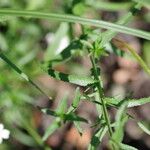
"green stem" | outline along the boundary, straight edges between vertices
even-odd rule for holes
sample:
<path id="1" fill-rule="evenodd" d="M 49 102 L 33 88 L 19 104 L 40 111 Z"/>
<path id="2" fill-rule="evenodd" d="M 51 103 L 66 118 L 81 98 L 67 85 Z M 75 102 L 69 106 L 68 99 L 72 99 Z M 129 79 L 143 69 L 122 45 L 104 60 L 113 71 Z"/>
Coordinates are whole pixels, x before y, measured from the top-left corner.
<path id="1" fill-rule="evenodd" d="M 39 146 L 45 150 L 51 150 L 51 148 L 47 147 L 44 143 L 41 137 L 36 130 L 34 130 L 31 124 L 25 120 L 22 120 L 23 125 L 24 127 L 27 131 L 33 138 Z"/>
<path id="2" fill-rule="evenodd" d="M 95 80 L 97 80 L 98 81 L 96 85 L 98 90 L 99 98 L 101 101 L 103 113 L 103 115 L 107 125 L 110 137 L 111 135 L 112 137 L 112 130 L 110 121 L 106 106 L 104 99 L 104 94 L 103 89 L 101 85 L 101 83 L 99 79 L 99 76 L 98 71 L 96 65 L 95 59 L 93 55 L 91 55 L 90 58 L 94 71 L 94 76 Z"/>
<path id="3" fill-rule="evenodd" d="M 150 76 L 150 69 L 141 57 L 137 54 L 133 48 L 126 43 L 124 43 L 124 45 L 129 51 L 132 55 L 138 62 L 145 72 Z"/>
<path id="4" fill-rule="evenodd" d="M 0 15 L 9 16 L 26 17 L 38 18 L 47 19 L 55 21 L 69 22 L 72 23 L 79 23 L 84 25 L 88 25 L 103 28 L 108 29 L 119 32 L 127 34 L 132 35 L 143 38 L 149 40 L 150 40 L 150 33 L 148 32 L 135 29 L 126 27 L 124 26 L 113 23 L 108 22 L 104 21 L 91 19 L 83 18 L 75 16 L 63 14 L 61 14 L 47 13 L 35 11 L 23 10 L 24 11 L 20 10 L 4 9 L 0 9 Z"/>
<path id="5" fill-rule="evenodd" d="M 51 97 L 50 97 L 37 85 L 23 72 L 22 73 L 21 69 L 18 68 L 14 63 L 9 60 L 11 59 L 8 59 L 1 51 L 0 53 L 0 58 L 5 62 L 14 70 L 19 74 L 20 74 L 20 76 L 30 83 L 32 85 L 43 94 L 47 97 L 49 98 L 47 99 L 51 99 Z"/>

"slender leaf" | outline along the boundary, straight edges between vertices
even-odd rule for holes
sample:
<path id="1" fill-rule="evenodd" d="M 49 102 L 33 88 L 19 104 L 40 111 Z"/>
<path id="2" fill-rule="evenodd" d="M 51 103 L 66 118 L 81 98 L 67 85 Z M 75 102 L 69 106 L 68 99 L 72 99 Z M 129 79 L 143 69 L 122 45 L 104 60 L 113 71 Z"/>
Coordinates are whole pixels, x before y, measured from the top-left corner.
<path id="1" fill-rule="evenodd" d="M 122 150 L 139 150 L 136 148 L 122 143 L 119 143 L 119 145 L 121 149 Z"/>
<path id="2" fill-rule="evenodd" d="M 61 124 L 60 125 L 60 121 L 59 118 L 55 118 L 57 119 L 46 129 L 45 134 L 44 134 L 42 139 L 43 141 L 47 140 L 47 138 L 59 128 Z"/>
<path id="3" fill-rule="evenodd" d="M 85 118 L 78 116 L 74 113 L 70 113 L 68 114 L 64 114 L 63 117 L 65 121 L 77 121 L 84 122 L 88 123 L 88 122 Z"/>
<path id="4" fill-rule="evenodd" d="M 82 86 L 87 86 L 87 85 L 96 83 L 97 82 L 93 79 L 89 77 L 85 77 L 76 75 L 70 75 L 56 71 L 52 69 L 49 69 L 48 72 L 49 75 L 59 80 L 75 84 Z"/>
<path id="5" fill-rule="evenodd" d="M 66 36 L 68 29 L 68 24 L 66 23 L 61 23 L 56 33 L 55 33 L 53 41 L 51 42 L 46 51 L 44 55 L 44 60 L 47 61 L 52 60 L 55 56 L 59 54 L 61 52 L 58 52 L 59 44 L 57 43 L 61 43 L 62 38 Z"/>
<path id="6" fill-rule="evenodd" d="M 146 134 L 150 135 L 150 129 L 147 128 L 144 124 L 145 123 L 139 122 L 138 121 L 138 125 Z"/>
<path id="7" fill-rule="evenodd" d="M 16 129 L 12 132 L 14 132 L 13 136 L 14 136 L 16 140 L 17 140 L 23 144 L 31 147 L 36 147 L 37 145 L 35 141 L 34 141 L 32 137 L 24 133 L 17 129 Z"/>
<path id="8" fill-rule="evenodd" d="M 75 23 L 79 23 L 84 25 L 88 25 L 98 27 L 112 30 L 118 32 L 127 34 L 132 35 L 143 38 L 149 40 L 150 40 L 150 33 L 148 32 L 135 29 L 130 28 L 120 25 L 103 21 L 91 19 L 83 18 L 75 16 L 59 14 L 47 13 L 34 11 L 24 10 L 20 10 L 4 9 L 0 9 L 0 15 L 5 15 L 21 17 L 27 17 L 38 18 L 47 19 L 55 21 L 70 22 Z"/>
<path id="9" fill-rule="evenodd" d="M 128 108 L 139 106 L 149 103 L 150 103 L 150 97 L 138 99 L 131 99 L 123 100 L 115 98 L 106 97 L 105 99 L 108 105 L 115 106 L 119 107 L 118 106 L 123 102 L 121 101 L 127 101 L 128 104 L 127 105 Z"/>
<path id="10" fill-rule="evenodd" d="M 83 130 L 80 125 L 80 122 L 76 121 L 73 122 L 75 126 L 78 131 L 78 132 L 81 136 L 83 134 Z"/>
<path id="11" fill-rule="evenodd" d="M 93 136 L 90 144 L 88 148 L 88 150 L 97 150 L 97 148 L 101 142 L 102 140 L 102 139 L 106 133 L 108 129 L 107 128 L 105 125 L 104 127 L 102 127 L 95 132 Z"/>
<path id="12" fill-rule="evenodd" d="M 124 114 L 126 114 L 126 111 L 125 111 L 127 107 L 127 102 L 124 102 L 120 107 L 118 110 L 116 115 L 116 119 L 114 120 L 116 120 L 115 125 L 115 131 L 112 136 L 112 138 L 115 142 L 120 143 L 122 142 L 124 134 L 124 125 L 128 119 L 128 116 Z"/>
<path id="13" fill-rule="evenodd" d="M 72 113 L 70 112 L 75 112 L 75 111 L 79 104 L 81 98 L 80 89 L 81 88 L 77 87 L 75 92 L 75 96 L 73 100 L 73 102 L 69 109 L 68 108 L 67 114 Z M 73 122 L 78 131 L 81 136 L 83 132 L 83 131 L 80 125 L 80 122 L 76 121 Z"/>
<path id="14" fill-rule="evenodd" d="M 133 9 L 130 9 L 130 10 L 126 15 L 121 17 L 116 23 L 122 25 L 127 25 L 135 15 L 138 11 L 139 13 L 140 8 L 141 10 L 142 5 L 138 3 L 137 5 L 136 3 L 136 5 L 131 8 Z M 102 38 L 101 45 L 102 47 L 107 43 L 110 41 L 111 41 L 111 40 L 117 33 L 117 32 L 110 30 L 106 31 L 102 33 Z"/>
<path id="15" fill-rule="evenodd" d="M 116 11 L 128 9 L 131 7 L 132 3 L 130 2 L 119 2 L 121 3 L 117 2 L 109 2 L 105 1 L 93 0 L 86 0 L 86 4 L 96 9 L 104 10 L 109 11 Z"/>
<path id="16" fill-rule="evenodd" d="M 50 99 L 52 98 L 48 96 L 39 86 L 30 79 L 28 75 L 27 75 L 20 69 L 8 58 L 1 52 L 1 49 L 0 51 L 0 58 L 5 62 L 14 70 L 19 74 L 21 74 L 19 75 L 23 78 L 38 90 L 43 94 Z"/>
<path id="17" fill-rule="evenodd" d="M 125 51 L 126 51 L 126 48 L 136 60 L 146 73 L 150 76 L 150 68 L 149 67 L 144 61 L 135 51 L 130 45 L 125 42 L 121 41 L 123 40 L 117 39 L 113 39 L 113 43 L 117 45 L 115 46 L 121 47 L 123 48 L 119 48 Z"/>
<path id="18" fill-rule="evenodd" d="M 79 104 L 81 96 L 80 92 L 80 88 L 78 87 L 75 92 L 75 96 L 73 100 L 72 106 L 75 108 L 77 108 L 77 107 Z"/>
<path id="19" fill-rule="evenodd" d="M 67 97 L 66 96 L 61 100 L 60 101 L 56 110 L 56 111 L 58 114 L 65 113 L 65 111 L 67 107 Z"/>
<path id="20" fill-rule="evenodd" d="M 133 0 L 133 1 L 146 5 L 150 5 L 150 0 Z"/>
<path id="21" fill-rule="evenodd" d="M 76 115 L 77 114 L 72 113 L 66 114 L 62 113 L 64 114 L 60 114 L 55 111 L 48 109 L 41 109 L 42 112 L 48 115 L 49 115 L 60 118 L 61 119 L 65 121 L 76 121 L 89 122 L 87 120 L 81 117 Z"/>
<path id="22" fill-rule="evenodd" d="M 81 39 L 76 39 L 78 40 L 73 40 L 68 46 L 59 53 L 58 52 L 58 56 L 57 54 L 53 59 L 51 58 L 48 62 L 48 66 L 52 66 L 52 64 L 62 62 L 63 60 L 63 62 L 68 60 L 81 49 L 82 49 L 83 45 L 80 40 Z M 57 43 L 58 45 L 58 40 Z"/>

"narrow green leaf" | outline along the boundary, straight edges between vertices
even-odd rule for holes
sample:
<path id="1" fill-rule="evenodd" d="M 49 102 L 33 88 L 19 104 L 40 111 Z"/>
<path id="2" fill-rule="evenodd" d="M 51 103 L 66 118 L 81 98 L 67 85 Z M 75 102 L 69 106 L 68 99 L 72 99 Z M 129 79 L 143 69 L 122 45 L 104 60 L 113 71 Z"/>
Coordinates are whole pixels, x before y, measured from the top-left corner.
<path id="1" fill-rule="evenodd" d="M 19 70 L 19 66 L 18 68 L 9 58 L 7 58 L 1 51 L 0 49 L 0 58 L 6 63 L 14 70 L 19 74 L 21 74 L 19 75 L 23 78 L 33 86 L 39 91 L 43 94 L 50 99 L 52 98 L 48 96 L 39 86 L 30 79 L 28 75 L 26 75 L 20 68 Z"/>
<path id="2" fill-rule="evenodd" d="M 55 111 L 45 108 L 40 110 L 45 114 L 50 115 L 56 117 L 60 117 L 60 114 L 59 114 Z"/>
<path id="3" fill-rule="evenodd" d="M 124 100 L 126 99 L 123 100 L 116 98 L 105 97 L 106 103 L 109 105 L 118 107 L 122 102 L 123 101 L 127 101 L 128 104 L 127 105 L 128 108 L 130 108 L 143 105 L 149 103 L 150 103 L 150 97 L 138 99 L 130 99 Z"/>
<path id="4" fill-rule="evenodd" d="M 60 114 L 65 113 L 66 107 L 67 109 L 67 96 L 66 96 L 61 100 L 60 101 L 56 110 L 57 114 Z"/>
<path id="5" fill-rule="evenodd" d="M 16 129 L 13 131 L 14 133 L 12 136 L 17 140 L 23 144 L 31 147 L 36 147 L 37 145 L 35 141 L 34 141 L 32 137 L 24 133 L 17 129 Z"/>
<path id="6" fill-rule="evenodd" d="M 75 111 L 79 104 L 81 98 L 80 89 L 81 88 L 77 87 L 75 93 L 75 97 L 74 97 L 72 105 L 70 106 L 67 112 L 67 114 L 72 113 L 70 112 L 75 112 Z M 81 136 L 83 132 L 83 131 L 80 125 L 80 122 L 76 121 L 73 121 L 74 124 L 78 131 Z"/>
<path id="7" fill-rule="evenodd" d="M 128 100 L 128 107 L 132 107 L 139 106 L 149 103 L 150 103 L 150 97 L 147 98 L 135 99 Z"/>
<path id="8" fill-rule="evenodd" d="M 91 19 L 83 18 L 75 16 L 59 14 L 47 13 L 35 11 L 24 10 L 20 10 L 4 9 L 0 9 L 0 15 L 5 15 L 21 17 L 27 17 L 38 18 L 47 19 L 55 21 L 70 22 L 75 23 L 79 23 L 84 25 L 88 25 L 98 27 L 112 30 L 118 32 L 127 34 L 132 35 L 143 38 L 149 40 L 150 40 L 150 33 L 148 32 L 135 29 L 130 28 L 120 25 L 103 21 Z"/>
<path id="9" fill-rule="evenodd" d="M 96 83 L 97 82 L 93 79 L 89 77 L 85 77 L 76 75 L 70 75 L 56 71 L 52 69 L 48 69 L 48 74 L 53 77 L 59 80 L 75 84 L 82 86 L 87 86 L 87 85 Z"/>
<path id="10" fill-rule="evenodd" d="M 67 61 L 72 58 L 74 54 L 77 54 L 77 52 L 81 51 L 81 50 L 83 46 L 83 45 L 80 40 L 81 39 L 76 39 L 72 41 L 71 41 L 69 45 L 59 53 L 58 52 L 58 56 L 57 54 L 52 60 L 51 58 L 49 62 L 48 60 L 48 65 L 46 66 L 51 66 L 55 63 L 59 63 L 62 62 Z M 58 45 L 58 40 L 57 43 Z"/>
<path id="11" fill-rule="evenodd" d="M 83 133 L 83 130 L 80 125 L 80 122 L 74 121 L 74 124 L 80 135 L 84 134 Z"/>
<path id="12" fill-rule="evenodd" d="M 102 127 L 95 132 L 92 138 L 89 147 L 88 145 L 88 150 L 97 150 L 97 148 L 101 142 L 102 140 L 102 139 L 106 133 L 108 129 L 105 125 L 104 127 Z"/>
<path id="13" fill-rule="evenodd" d="M 73 100 L 72 106 L 75 108 L 77 108 L 77 107 L 79 104 L 81 96 L 80 92 L 80 88 L 78 87 L 77 89 L 76 87 L 75 96 Z"/>
<path id="14" fill-rule="evenodd" d="M 134 5 L 126 15 L 121 17 L 116 23 L 122 25 L 127 25 L 135 15 L 138 11 L 139 13 L 140 8 L 141 10 L 142 5 L 138 3 L 139 4 Z M 107 30 L 109 31 L 106 31 L 102 33 L 102 37 L 101 46 L 103 46 L 110 41 L 111 41 L 111 40 L 115 35 L 116 37 L 117 32 L 111 30 Z"/>
<path id="15" fill-rule="evenodd" d="M 146 5 L 150 5 L 150 0 L 133 0 L 133 1 Z"/>
<path id="16" fill-rule="evenodd" d="M 56 33 L 55 33 L 53 41 L 52 41 L 46 50 L 45 54 L 44 55 L 44 60 L 47 61 L 52 60 L 55 56 L 59 54 L 60 52 L 57 51 L 59 47 L 59 44 L 57 44 L 62 42 L 60 41 L 64 38 L 62 37 L 65 37 L 68 31 L 68 24 L 66 23 L 61 23 Z"/>
<path id="17" fill-rule="evenodd" d="M 77 114 L 72 113 L 72 112 L 68 114 L 62 113 L 61 114 L 56 112 L 57 111 L 54 111 L 49 109 L 43 108 L 45 109 L 41 109 L 42 112 L 48 115 L 49 115 L 60 118 L 61 119 L 65 121 L 79 121 L 86 122 L 87 124 L 88 121 L 82 117 L 75 115 Z"/>
<path id="18" fill-rule="evenodd" d="M 124 125 L 128 119 L 128 116 L 124 114 L 126 114 L 127 102 L 124 101 L 124 102 L 120 107 L 117 112 L 116 116 L 115 131 L 112 136 L 112 138 L 115 142 L 120 143 L 122 142 L 124 134 Z"/>
<path id="19" fill-rule="evenodd" d="M 141 122 L 139 122 L 137 123 L 140 128 L 147 134 L 150 135 L 150 129 L 149 129 Z"/>
<path id="20" fill-rule="evenodd" d="M 121 149 L 122 150 L 139 150 L 136 148 L 122 143 L 119 143 L 119 145 Z"/>
<path id="21" fill-rule="evenodd" d="M 60 126 L 61 125 L 60 122 L 59 118 L 56 118 L 56 119 L 46 130 L 44 135 L 42 139 L 44 141 L 46 141 L 49 136 L 57 130 Z"/>
<path id="22" fill-rule="evenodd" d="M 68 113 L 70 114 L 63 114 L 63 117 L 65 121 L 77 121 L 84 122 L 88 123 L 88 122 L 85 118 L 78 116 L 77 115 L 73 113 Z"/>
<path id="23" fill-rule="evenodd" d="M 114 11 L 125 10 L 130 8 L 132 4 L 131 2 L 109 2 L 105 1 L 91 0 L 86 0 L 86 4 L 96 9 L 104 10 L 109 11 Z"/>

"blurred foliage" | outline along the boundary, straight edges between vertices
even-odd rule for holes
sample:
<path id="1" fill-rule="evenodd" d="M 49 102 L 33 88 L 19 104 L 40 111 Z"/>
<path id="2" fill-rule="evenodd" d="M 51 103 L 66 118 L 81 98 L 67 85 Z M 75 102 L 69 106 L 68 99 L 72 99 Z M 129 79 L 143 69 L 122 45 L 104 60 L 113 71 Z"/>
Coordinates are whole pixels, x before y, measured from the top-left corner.
<path id="1" fill-rule="evenodd" d="M 83 68 L 78 62 L 73 60 L 80 58 L 86 52 L 80 51 L 85 48 L 84 46 L 84 40 L 89 39 L 93 42 L 101 34 L 101 30 L 91 30 L 85 27 L 84 35 L 77 37 L 80 35 L 80 31 L 75 31 L 74 26 L 68 23 L 52 23 L 48 21 L 39 19 L 32 19 L 28 17 L 24 18 L 19 18 L 7 16 L 0 16 L 0 48 L 8 57 L 11 60 L 25 72 L 30 76 L 43 88 L 42 84 L 38 82 L 37 78 L 41 75 L 45 74 L 43 70 L 42 71 L 44 65 L 49 66 L 56 65 L 68 62 L 68 72 L 80 72 L 81 75 L 84 71 L 88 74 L 87 68 Z M 0 60 L 0 121 L 4 123 L 11 132 L 10 140 L 4 142 L 0 147 L 0 149 L 7 150 L 17 149 L 18 142 L 30 147 L 35 147 L 39 149 L 49 149 L 43 143 L 42 138 L 37 130 L 32 117 L 36 103 L 36 99 L 42 95 L 35 88 L 31 86 L 19 76 L 6 64 Z M 0 0 L 0 8 L 7 8 L 27 10 L 35 10 L 60 13 L 67 13 L 79 16 L 88 16 L 96 18 L 101 18 L 101 14 L 100 9 L 104 10 L 104 8 L 94 6 L 92 5 L 99 2 L 95 0 L 92 2 L 88 0 L 63 0 L 65 1 L 57 0 L 17 0 Z M 49 127 L 51 131 L 44 136 L 44 140 L 54 131 L 59 128 L 62 121 L 72 120 L 80 134 L 82 130 L 77 120 L 86 121 L 85 119 L 75 115 L 74 112 L 77 106 L 73 106 L 75 102 L 79 103 L 79 93 L 76 94 L 72 106 L 68 110 L 67 115 L 61 116 L 49 109 L 51 115 L 55 115 L 56 119 L 50 127 Z M 149 49 L 150 43 L 144 41 L 143 46 L 143 58 L 150 67 L 150 53 Z M 108 53 L 114 53 L 120 56 L 123 56 L 123 52 L 121 52 L 110 44 L 106 45 L 106 49 Z M 105 2 L 106 7 L 108 11 L 121 11 L 121 8 L 113 3 Z M 119 128 L 123 128 L 124 124 L 126 118 L 118 114 L 118 122 L 115 126 L 115 131 Z M 96 59 L 100 54 L 107 55 L 107 53 L 103 51 L 103 47 L 98 47 L 96 52 Z M 127 0 L 124 10 L 128 12 L 133 3 Z M 150 22 L 149 13 L 142 15 L 141 18 L 146 22 Z M 67 44 L 65 47 L 60 47 L 60 42 L 66 38 Z M 77 83 L 83 78 L 79 77 L 75 77 L 71 83 Z M 106 126 L 103 127 L 101 131 L 96 133 L 101 137 L 101 134 L 106 131 Z M 121 137 L 116 131 L 113 136 L 116 141 Z M 83 83 L 83 85 L 92 83 L 86 77 L 88 83 Z M 119 110 L 118 113 L 122 108 L 127 106 L 123 104 Z M 98 43 L 94 42 L 94 46 L 97 47 Z M 64 80 L 68 77 L 64 74 Z M 66 111 L 62 110 L 63 114 Z M 124 122 L 121 123 L 122 119 Z M 62 50 L 65 48 L 65 51 Z M 84 82 L 86 82 L 84 78 Z"/>

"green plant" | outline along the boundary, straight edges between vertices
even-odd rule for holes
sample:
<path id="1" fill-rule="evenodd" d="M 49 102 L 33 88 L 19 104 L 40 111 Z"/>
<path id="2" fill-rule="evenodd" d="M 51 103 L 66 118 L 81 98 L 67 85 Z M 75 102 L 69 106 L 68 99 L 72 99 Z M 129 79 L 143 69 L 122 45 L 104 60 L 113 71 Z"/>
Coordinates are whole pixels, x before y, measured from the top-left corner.
<path id="1" fill-rule="evenodd" d="M 67 100 L 66 96 L 62 99 L 56 110 L 52 110 L 47 108 L 38 108 L 45 114 L 50 115 L 55 117 L 55 119 L 51 125 L 47 129 L 42 139 L 37 132 L 32 129 L 32 124 L 30 127 L 27 122 L 23 120 L 21 122 L 25 128 L 31 135 L 35 140 L 37 144 L 45 149 L 48 149 L 44 142 L 53 132 L 67 122 L 73 122 L 79 133 L 82 135 L 82 129 L 79 122 L 89 123 L 90 125 L 90 121 L 84 118 L 77 115 L 76 110 L 82 100 L 88 100 L 96 105 L 98 114 L 97 119 L 99 121 L 94 124 L 95 132 L 92 138 L 88 149 L 91 150 L 97 149 L 103 138 L 108 130 L 109 136 L 109 143 L 110 149 L 126 149 L 133 150 L 137 148 L 126 145 L 122 143 L 124 135 L 124 126 L 128 119 L 132 119 L 136 121 L 140 128 L 145 132 L 149 134 L 149 130 L 144 124 L 137 120 L 127 112 L 127 109 L 133 107 L 142 105 L 150 102 L 150 98 L 134 99 L 126 98 L 121 100 L 116 98 L 106 97 L 104 93 L 103 82 L 101 76 L 101 67 L 99 67 L 98 63 L 104 55 L 108 57 L 109 53 L 105 47 L 106 47 L 118 32 L 128 34 L 139 37 L 145 39 L 150 40 L 150 33 L 148 32 L 135 29 L 124 26 L 129 23 L 132 18 L 139 12 L 143 4 L 144 4 L 148 1 L 142 1 L 142 2 L 135 4 L 129 12 L 116 23 L 111 23 L 103 21 L 88 19 L 71 15 L 61 14 L 55 14 L 47 13 L 36 11 L 22 10 L 4 9 L 0 9 L 0 15 L 4 17 L 9 17 L 13 20 L 17 19 L 12 17 L 25 17 L 28 21 L 32 18 L 36 18 L 45 19 L 52 21 L 57 21 L 73 23 L 78 23 L 82 24 L 82 33 L 78 39 L 74 39 L 70 42 L 69 46 L 62 51 L 56 54 L 52 52 L 53 58 L 45 57 L 44 60 L 43 70 L 51 77 L 56 79 L 74 84 L 78 86 L 75 93 L 75 96 L 70 107 L 67 110 Z M 90 76 L 77 75 L 69 74 L 54 70 L 57 65 L 62 63 L 67 62 L 74 57 L 83 55 L 90 58 L 91 65 Z M 51 98 L 22 71 L 5 55 L 2 48 L 0 52 L 0 58 L 19 74 L 22 77 L 31 84 L 42 93 L 51 100 Z M 119 49 L 124 50 L 125 47 L 137 61 L 142 68 L 150 75 L 150 69 L 143 60 L 134 50 L 134 49 L 125 42 L 116 39 L 117 43 L 116 48 L 119 44 Z M 109 116 L 107 107 L 113 107 L 117 109 L 117 113 L 116 115 L 115 122 L 112 122 Z M 89 26 L 98 27 L 108 29 L 107 31 L 96 34 L 94 32 Z M 80 90 L 79 86 L 85 87 L 83 94 Z M 66 29 L 66 32 L 68 28 L 67 25 L 62 25 L 61 27 Z M 53 49 L 47 49 L 47 54 L 51 54 L 49 51 Z M 116 51 L 112 48 L 112 52 L 119 51 L 118 48 Z M 31 142 L 31 145 L 34 145 L 34 142 Z M 88 2 L 85 4 L 90 5 L 90 3 Z M 78 7 L 81 7 L 81 3 Z M 79 13 L 83 13 L 80 10 Z"/>

